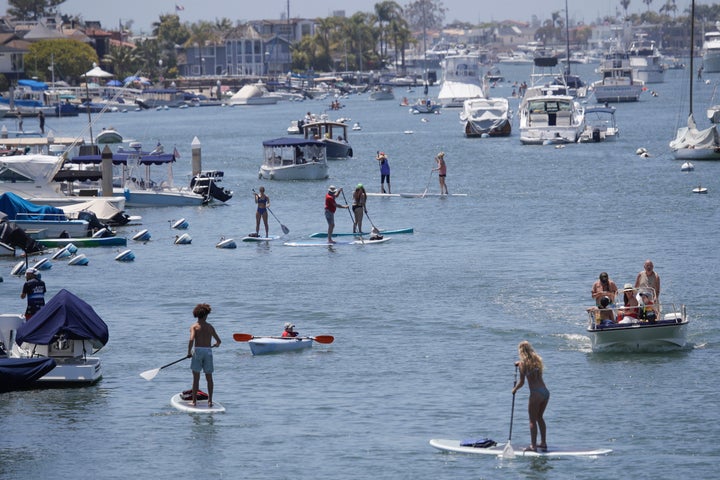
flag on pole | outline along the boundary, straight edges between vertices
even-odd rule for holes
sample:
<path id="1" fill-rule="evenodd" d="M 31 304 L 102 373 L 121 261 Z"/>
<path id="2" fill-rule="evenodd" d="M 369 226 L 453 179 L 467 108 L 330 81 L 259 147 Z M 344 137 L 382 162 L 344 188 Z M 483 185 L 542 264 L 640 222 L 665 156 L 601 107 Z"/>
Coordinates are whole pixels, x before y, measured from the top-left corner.
<path id="1" fill-rule="evenodd" d="M 184 11 L 184 6 L 177 4 L 175 4 L 175 10 L 178 11 Z"/>

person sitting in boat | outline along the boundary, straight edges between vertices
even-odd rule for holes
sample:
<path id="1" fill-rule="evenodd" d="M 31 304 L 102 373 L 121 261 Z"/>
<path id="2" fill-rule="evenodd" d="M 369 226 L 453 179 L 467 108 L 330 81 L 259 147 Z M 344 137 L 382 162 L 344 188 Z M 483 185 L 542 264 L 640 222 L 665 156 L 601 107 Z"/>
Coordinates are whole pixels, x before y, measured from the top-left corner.
<path id="1" fill-rule="evenodd" d="M 652 292 L 643 290 L 638 293 L 637 297 L 638 303 L 639 319 L 646 322 L 655 323 L 657 320 L 658 315 L 655 306 Z"/>
<path id="2" fill-rule="evenodd" d="M 298 332 L 294 331 L 294 329 L 295 325 L 289 322 L 286 322 L 284 326 L 284 330 L 281 336 L 287 338 L 292 337 L 296 337 L 298 336 Z"/>
<path id="3" fill-rule="evenodd" d="M 637 321 L 638 313 L 638 302 L 636 296 L 636 291 L 632 284 L 626 283 L 623 289 L 623 307 L 619 308 L 617 319 L 619 323 L 631 323 Z"/>
<path id="4" fill-rule="evenodd" d="M 608 296 L 603 296 L 600 301 L 600 304 L 596 318 L 598 322 L 601 326 L 611 325 L 616 323 L 615 315 L 613 310 L 610 306 L 612 302 Z"/>

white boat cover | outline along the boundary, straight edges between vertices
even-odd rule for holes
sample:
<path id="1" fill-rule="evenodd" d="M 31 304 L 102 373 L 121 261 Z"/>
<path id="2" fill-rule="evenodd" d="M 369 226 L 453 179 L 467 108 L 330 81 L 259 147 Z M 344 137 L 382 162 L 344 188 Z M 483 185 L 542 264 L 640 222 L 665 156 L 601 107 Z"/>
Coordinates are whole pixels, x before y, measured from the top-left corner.
<path id="1" fill-rule="evenodd" d="M 675 139 L 669 143 L 670 148 L 674 150 L 687 149 L 714 149 L 720 147 L 720 141 L 717 129 L 715 125 L 703 130 L 698 130 L 692 114 L 688 116 L 688 127 L 679 128 Z"/>
<path id="2" fill-rule="evenodd" d="M 83 211 L 88 211 L 94 213 L 97 218 L 101 220 L 106 220 L 113 219 L 117 214 L 122 214 L 122 210 L 115 207 L 112 202 L 100 198 L 85 202 L 59 207 L 66 213 L 75 213 Z"/>

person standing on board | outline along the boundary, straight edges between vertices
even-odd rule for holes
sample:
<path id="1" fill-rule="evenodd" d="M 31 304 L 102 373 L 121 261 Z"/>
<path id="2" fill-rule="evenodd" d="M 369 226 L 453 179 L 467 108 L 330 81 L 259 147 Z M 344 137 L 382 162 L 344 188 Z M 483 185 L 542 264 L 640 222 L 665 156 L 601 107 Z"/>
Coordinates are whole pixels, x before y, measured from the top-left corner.
<path id="1" fill-rule="evenodd" d="M 40 110 L 38 114 L 39 123 L 39 127 L 42 134 L 46 133 L 45 132 L 45 116 L 42 110 Z"/>
<path id="2" fill-rule="evenodd" d="M 255 200 L 256 205 L 257 203 L 256 218 L 256 226 L 255 237 L 259 236 L 260 221 L 263 220 L 265 228 L 266 233 L 265 238 L 269 238 L 268 215 L 267 211 L 270 202 L 269 197 L 265 194 L 265 190 L 262 185 L 259 189 L 260 194 L 256 193 L 254 194 Z"/>
<path id="3" fill-rule="evenodd" d="M 27 305 L 25 315 L 26 320 L 29 320 L 39 309 L 45 305 L 45 301 L 44 296 L 46 292 L 46 285 L 39 277 L 37 270 L 34 268 L 28 268 L 25 273 L 26 275 L 26 281 L 23 286 L 20 298 L 23 299 L 27 298 Z"/>
<path id="4" fill-rule="evenodd" d="M 214 384 L 212 374 L 214 370 L 212 347 L 220 347 L 221 340 L 212 325 L 207 322 L 207 317 L 211 311 L 210 305 L 203 303 L 196 305 L 193 311 L 193 316 L 198 320 L 190 327 L 190 338 L 188 344 L 188 358 L 192 358 L 191 364 L 191 368 L 193 376 L 192 395 L 192 405 L 196 406 L 201 371 L 205 373 L 207 382 L 208 396 L 208 406 L 212 407 Z M 212 339 L 215 339 L 215 344 L 211 345 Z"/>
<path id="5" fill-rule="evenodd" d="M 614 281 L 610 280 L 607 272 L 601 272 L 597 281 L 593 284 L 591 292 L 592 297 L 596 302 L 596 306 L 600 307 L 600 302 L 602 298 L 606 296 L 610 299 L 610 303 L 614 305 L 617 292 L 617 287 Z"/>
<path id="6" fill-rule="evenodd" d="M 447 170 L 446 164 L 444 158 L 445 155 L 444 152 L 439 152 L 435 158 L 437 165 L 438 166 L 432 170 L 438 172 L 440 190 L 440 194 L 448 194 L 448 190 L 445 182 Z"/>
<path id="7" fill-rule="evenodd" d="M 353 227 L 353 233 L 362 233 L 362 225 L 364 212 L 366 209 L 367 194 L 362 183 L 357 185 L 357 186 L 353 194 L 353 202 L 352 209 L 354 222 Z"/>
<path id="8" fill-rule="evenodd" d="M 528 402 L 529 423 L 531 438 L 531 445 L 524 451 L 547 451 L 546 426 L 543 416 L 550 397 L 550 393 L 543 381 L 543 362 L 541 356 L 536 353 L 528 341 L 523 341 L 518 345 L 519 361 L 514 362 L 520 373 L 519 380 L 512 390 L 513 396 L 522 387 L 527 379 L 530 394 Z M 539 429 L 541 441 L 537 445 L 537 437 Z"/>
<path id="9" fill-rule="evenodd" d="M 381 175 L 381 193 L 386 193 L 391 194 L 390 177 L 390 169 L 388 160 L 386 154 L 383 152 L 378 152 L 376 159 L 379 162 Z M 387 183 L 388 191 L 386 192 L 384 186 L 385 183 Z"/>
<path id="10" fill-rule="evenodd" d="M 328 224 L 327 241 L 329 243 L 337 243 L 332 238 L 333 231 L 335 226 L 334 219 L 334 215 L 337 208 L 349 208 L 349 205 L 338 205 L 336 201 L 337 196 L 342 193 L 342 188 L 338 189 L 334 186 L 331 185 L 325 197 L 325 216 Z"/>
<path id="11" fill-rule="evenodd" d="M 650 288 L 654 291 L 655 302 L 658 302 L 660 291 L 660 277 L 654 270 L 654 263 L 649 259 L 644 262 L 644 270 L 640 272 L 637 276 L 635 284 L 635 288 Z"/>

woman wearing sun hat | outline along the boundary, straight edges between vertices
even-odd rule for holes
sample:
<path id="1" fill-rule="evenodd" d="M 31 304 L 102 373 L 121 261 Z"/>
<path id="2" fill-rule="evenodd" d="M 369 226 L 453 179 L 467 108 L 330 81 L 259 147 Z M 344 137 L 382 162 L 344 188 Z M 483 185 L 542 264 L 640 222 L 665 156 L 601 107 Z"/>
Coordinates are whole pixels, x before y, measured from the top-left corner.
<path id="1" fill-rule="evenodd" d="M 366 206 L 367 194 L 362 183 L 359 183 L 356 188 L 353 194 L 353 202 L 352 209 L 354 222 L 353 225 L 353 233 L 362 233 L 362 224 L 364 211 L 366 210 Z"/>
<path id="2" fill-rule="evenodd" d="M 623 288 L 623 306 L 619 310 L 617 319 L 619 323 L 630 323 L 637 320 L 638 314 L 638 302 L 636 296 L 636 291 L 631 283 L 626 283 Z"/>

